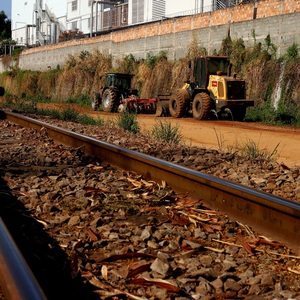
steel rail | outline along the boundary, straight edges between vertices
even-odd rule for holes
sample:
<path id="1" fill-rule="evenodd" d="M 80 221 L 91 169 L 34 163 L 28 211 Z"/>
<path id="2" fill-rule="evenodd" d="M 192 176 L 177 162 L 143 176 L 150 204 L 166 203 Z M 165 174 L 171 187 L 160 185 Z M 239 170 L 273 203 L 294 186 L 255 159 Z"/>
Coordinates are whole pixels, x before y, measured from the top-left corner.
<path id="1" fill-rule="evenodd" d="M 0 218 L 0 277 L 1 289 L 5 297 L 5 299 L 22 300 L 26 299 L 31 300 L 42 300 L 46 298 L 36 279 L 27 264 L 3 222 L 2 218 Z"/>
<path id="2" fill-rule="evenodd" d="M 120 147 L 58 127 L 30 118 L 20 115 L 14 113 L 6 112 L 6 119 L 10 121 L 26 127 L 34 128 L 39 131 L 44 128 L 50 138 L 73 147 L 79 147 L 88 154 L 96 156 L 122 169 L 134 171 L 144 176 L 145 178 L 159 182 L 165 181 L 171 188 L 180 193 L 186 193 L 188 197 L 195 199 L 199 199 L 205 204 L 214 209 L 218 209 L 239 221 L 250 226 L 256 231 L 269 237 L 282 242 L 293 249 L 296 253 L 300 253 L 300 203 L 279 197 L 248 187 L 171 163 L 150 156 Z"/>

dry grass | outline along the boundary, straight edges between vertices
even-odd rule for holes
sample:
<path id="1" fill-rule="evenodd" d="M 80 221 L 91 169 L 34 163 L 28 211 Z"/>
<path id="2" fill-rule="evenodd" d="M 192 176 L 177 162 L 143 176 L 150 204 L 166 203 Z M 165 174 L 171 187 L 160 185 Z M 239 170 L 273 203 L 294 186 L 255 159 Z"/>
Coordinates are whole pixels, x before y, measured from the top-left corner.
<path id="1" fill-rule="evenodd" d="M 0 82 L 6 89 L 7 93 L 16 98 L 22 98 L 23 96 L 36 97 L 64 102 L 73 99 L 91 98 L 94 92 L 102 90 L 105 80 L 105 73 L 114 71 L 135 74 L 132 87 L 138 89 L 141 98 L 151 98 L 161 94 L 171 93 L 175 89 L 180 88 L 188 80 L 194 81 L 192 70 L 189 65 L 193 57 L 206 54 L 206 49 L 202 47 L 196 36 L 193 36 L 190 45 L 187 45 L 187 57 L 176 61 L 167 61 L 166 56 L 160 54 L 156 56 L 148 55 L 149 60 L 136 60 L 131 54 L 113 63 L 112 55 L 98 51 L 91 53 L 83 51 L 77 56 L 70 56 L 61 70 L 50 70 L 46 72 L 39 72 L 12 70 L 4 75 L 0 75 Z M 248 62 L 241 65 L 241 74 L 248 84 L 248 97 L 255 100 L 256 104 L 272 101 L 272 96 L 280 75 L 280 61 L 270 60 L 262 47 L 254 43 L 253 47 L 245 50 L 240 42 L 232 41 L 231 49 L 239 62 L 244 55 Z M 299 65 L 293 61 L 286 69 L 285 77 L 286 95 L 294 101 L 299 102 L 300 87 L 299 72 Z"/>

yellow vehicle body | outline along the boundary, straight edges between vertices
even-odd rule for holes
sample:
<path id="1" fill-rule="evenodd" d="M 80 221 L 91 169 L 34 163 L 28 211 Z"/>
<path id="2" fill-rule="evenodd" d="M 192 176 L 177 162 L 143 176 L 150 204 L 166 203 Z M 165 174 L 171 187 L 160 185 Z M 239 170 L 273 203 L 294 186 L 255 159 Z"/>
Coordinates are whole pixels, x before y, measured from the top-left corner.
<path id="1" fill-rule="evenodd" d="M 227 100 L 227 86 L 225 81 L 225 77 L 223 77 L 216 75 L 210 75 L 209 80 L 208 90 L 214 95 L 215 99 L 222 100 Z"/>

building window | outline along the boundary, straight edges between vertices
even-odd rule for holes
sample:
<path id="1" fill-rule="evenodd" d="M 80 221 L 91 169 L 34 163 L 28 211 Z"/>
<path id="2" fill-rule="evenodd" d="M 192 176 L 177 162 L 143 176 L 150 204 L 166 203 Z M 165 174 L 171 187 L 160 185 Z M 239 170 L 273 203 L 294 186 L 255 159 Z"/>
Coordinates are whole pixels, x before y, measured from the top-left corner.
<path id="1" fill-rule="evenodd" d="M 70 24 L 72 24 L 72 30 L 74 30 L 78 29 L 78 25 L 77 27 L 78 21 L 74 21 Z"/>
<path id="2" fill-rule="evenodd" d="M 91 6 L 93 0 L 88 0 L 88 6 Z"/>
<path id="3" fill-rule="evenodd" d="M 74 1 L 72 1 L 72 11 L 78 10 L 77 9 L 78 3 L 77 5 L 78 1 L 76 0 Z"/>

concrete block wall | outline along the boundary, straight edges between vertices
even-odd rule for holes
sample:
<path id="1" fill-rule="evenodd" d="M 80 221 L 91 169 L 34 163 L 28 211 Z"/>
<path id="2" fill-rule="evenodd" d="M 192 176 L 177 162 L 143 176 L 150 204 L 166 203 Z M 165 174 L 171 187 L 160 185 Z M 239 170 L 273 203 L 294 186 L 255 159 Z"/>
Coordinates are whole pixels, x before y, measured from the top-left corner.
<path id="1" fill-rule="evenodd" d="M 222 41 L 227 35 L 229 28 L 232 39 L 242 38 L 247 46 L 251 46 L 253 42 L 253 30 L 257 41 L 262 43 L 269 33 L 272 41 L 278 48 L 278 55 L 284 54 L 287 48 L 294 42 L 300 45 L 300 1 L 282 0 L 261 0 L 253 3 L 196 15 L 163 20 L 151 23 L 138 25 L 113 31 L 100 36 L 55 44 L 26 50 L 21 55 L 19 65 L 21 69 L 45 70 L 50 66 L 51 68 L 62 67 L 69 55 L 79 55 L 82 50 L 92 52 L 96 50 L 106 53 L 112 54 L 114 58 L 120 58 L 130 54 L 137 58 L 145 58 L 148 53 L 155 55 L 162 51 L 166 51 L 169 59 L 173 60 L 186 56 L 188 47 L 196 36 L 199 46 L 206 48 L 209 53 L 219 49 Z"/>

